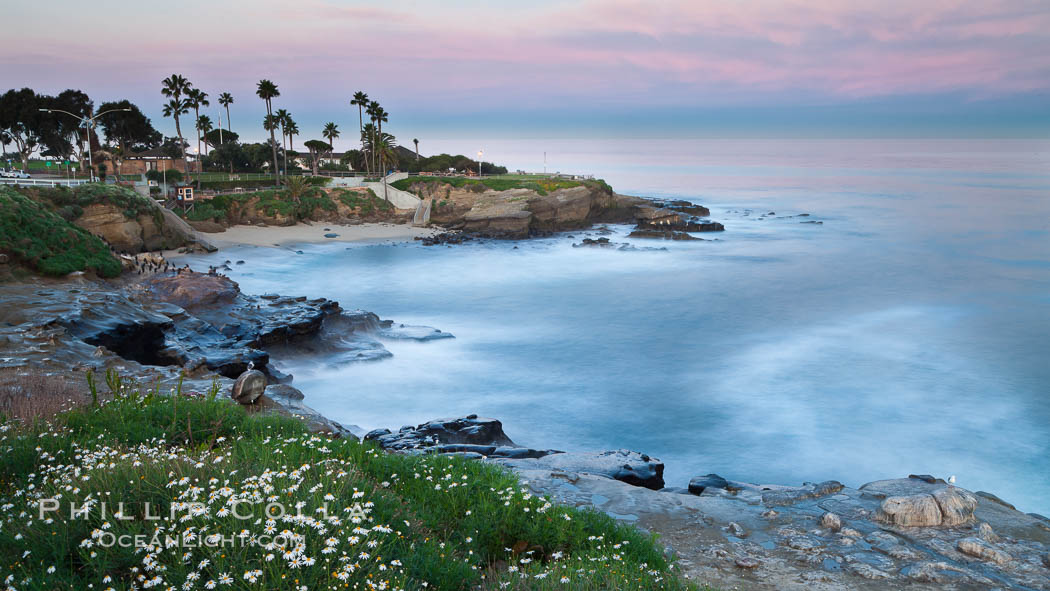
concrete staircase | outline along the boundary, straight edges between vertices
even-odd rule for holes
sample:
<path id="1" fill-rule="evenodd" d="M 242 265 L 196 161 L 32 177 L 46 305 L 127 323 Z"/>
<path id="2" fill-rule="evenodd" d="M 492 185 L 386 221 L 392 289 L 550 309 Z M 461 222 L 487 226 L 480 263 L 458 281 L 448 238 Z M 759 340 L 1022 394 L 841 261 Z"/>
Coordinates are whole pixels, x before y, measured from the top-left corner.
<path id="1" fill-rule="evenodd" d="M 387 199 L 396 209 L 406 209 L 417 210 L 422 200 L 413 194 L 390 186 L 390 183 L 400 180 L 405 179 L 409 177 L 408 173 L 400 172 L 391 174 L 386 176 L 383 182 L 364 183 L 364 186 L 371 189 L 380 199 Z"/>

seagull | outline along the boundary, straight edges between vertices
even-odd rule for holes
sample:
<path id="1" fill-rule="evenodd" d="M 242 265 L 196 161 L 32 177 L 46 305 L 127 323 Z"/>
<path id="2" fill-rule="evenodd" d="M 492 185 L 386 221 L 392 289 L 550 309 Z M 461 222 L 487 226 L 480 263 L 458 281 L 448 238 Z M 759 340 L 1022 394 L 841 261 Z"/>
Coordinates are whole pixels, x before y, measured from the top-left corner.
<path id="1" fill-rule="evenodd" d="M 247 365 L 248 370 L 253 370 L 254 368 L 254 363 L 253 361 L 249 361 L 248 366 Z M 954 480 L 951 481 L 954 482 Z"/>
<path id="2" fill-rule="evenodd" d="M 952 475 L 947 478 L 948 482 L 954 484 L 956 481 L 956 476 L 954 475 Z"/>

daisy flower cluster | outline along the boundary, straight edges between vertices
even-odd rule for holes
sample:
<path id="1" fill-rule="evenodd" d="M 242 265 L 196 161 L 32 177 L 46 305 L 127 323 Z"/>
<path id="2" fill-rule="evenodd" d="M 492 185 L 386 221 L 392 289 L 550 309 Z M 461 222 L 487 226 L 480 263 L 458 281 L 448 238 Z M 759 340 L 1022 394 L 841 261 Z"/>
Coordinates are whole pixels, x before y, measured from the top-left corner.
<path id="1" fill-rule="evenodd" d="M 676 589 L 684 588 L 658 546 L 636 529 L 616 523 L 603 514 L 564 507 L 537 496 L 498 466 L 459 457 L 389 454 L 367 444 L 312 434 L 294 419 L 248 415 L 238 407 L 210 396 L 137 396 L 133 393 L 90 409 L 75 409 L 45 424 L 0 423 L 0 450 L 8 470 L 0 479 L 0 588 L 14 591 L 64 589 L 190 591 L 196 589 L 392 590 L 453 589 Z"/>

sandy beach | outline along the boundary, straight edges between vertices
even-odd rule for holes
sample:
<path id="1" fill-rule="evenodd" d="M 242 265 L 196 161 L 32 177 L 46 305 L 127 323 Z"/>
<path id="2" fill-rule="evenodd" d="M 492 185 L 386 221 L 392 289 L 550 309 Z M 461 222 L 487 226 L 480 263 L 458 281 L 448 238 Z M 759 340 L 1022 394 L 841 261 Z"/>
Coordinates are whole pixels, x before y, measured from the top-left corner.
<path id="1" fill-rule="evenodd" d="M 239 225 L 231 227 L 220 233 L 201 233 L 202 237 L 220 248 L 239 245 L 266 246 L 286 246 L 292 244 L 331 242 L 391 242 L 411 241 L 418 236 L 427 236 L 440 232 L 440 229 L 415 227 L 407 224 L 375 223 L 367 223 L 352 225 L 344 225 L 328 223 L 317 223 L 309 224 L 302 223 L 292 226 L 259 226 Z M 325 237 L 334 233 L 335 237 Z"/>

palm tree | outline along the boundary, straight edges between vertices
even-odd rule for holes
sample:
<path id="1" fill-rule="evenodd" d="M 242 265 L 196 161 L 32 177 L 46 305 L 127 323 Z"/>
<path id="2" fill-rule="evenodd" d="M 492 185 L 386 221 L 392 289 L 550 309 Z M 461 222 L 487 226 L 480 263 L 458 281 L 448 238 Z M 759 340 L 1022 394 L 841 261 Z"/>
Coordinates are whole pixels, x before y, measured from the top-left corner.
<path id="1" fill-rule="evenodd" d="M 192 83 L 182 76 L 177 74 L 172 74 L 171 76 L 162 80 L 162 95 L 167 97 L 171 100 L 164 106 L 164 116 L 169 116 L 173 117 L 175 122 L 177 135 L 179 139 L 183 162 L 186 161 L 185 143 L 182 137 L 179 116 L 188 113 L 189 107 L 186 100 L 181 97 L 192 88 Z"/>
<path id="2" fill-rule="evenodd" d="M 207 93 L 197 88 L 190 88 L 186 93 L 190 107 L 194 109 L 195 113 L 198 147 L 197 151 L 198 165 L 198 175 L 201 171 L 200 160 L 201 143 L 200 120 L 200 115 L 199 111 L 201 107 L 206 107 L 210 105 Z M 200 180 L 198 176 L 198 190 L 200 187 Z"/>
<path id="3" fill-rule="evenodd" d="M 362 112 L 363 108 L 369 104 L 369 100 L 367 94 L 362 91 L 356 91 L 354 94 L 349 104 L 359 106 L 359 133 L 363 133 L 364 129 Z"/>
<path id="4" fill-rule="evenodd" d="M 337 124 L 333 122 L 329 122 L 325 124 L 323 130 L 322 135 L 329 140 L 330 147 L 334 150 L 334 138 L 340 137 L 340 133 L 338 130 Z"/>
<path id="5" fill-rule="evenodd" d="M 266 79 L 262 79 L 257 85 L 257 95 L 265 101 L 267 110 L 267 119 L 263 121 L 270 124 L 268 130 L 270 134 L 274 171 L 278 184 L 280 181 L 278 167 L 275 136 L 274 133 L 278 125 L 269 119 L 273 117 L 272 110 L 272 99 L 280 95 L 277 85 Z"/>
<path id="6" fill-rule="evenodd" d="M 215 128 L 209 116 L 205 114 L 200 116 L 197 120 L 197 129 L 200 135 L 205 137 L 204 147 L 206 154 L 208 149 L 207 134 Z"/>
<path id="7" fill-rule="evenodd" d="M 366 110 L 366 111 L 370 116 L 371 123 L 373 127 L 373 131 L 372 134 L 375 135 L 376 119 L 376 113 L 380 106 L 377 101 L 370 101 Z M 378 168 L 374 150 L 370 152 L 370 173 Z M 375 143 L 375 138 L 371 138 L 374 140 L 371 143 L 374 147 Z"/>
<path id="8" fill-rule="evenodd" d="M 375 119 L 378 125 L 377 130 L 380 141 L 381 143 L 384 136 L 382 129 L 382 123 L 388 121 L 388 113 L 382 107 L 377 105 L 374 114 Z M 380 161 L 380 171 L 383 176 L 386 176 L 385 155 L 381 150 L 379 153 Z"/>
<path id="9" fill-rule="evenodd" d="M 280 126 L 282 135 L 282 146 L 285 150 L 284 155 L 284 170 L 287 175 L 287 152 L 288 148 L 286 143 L 287 133 L 286 129 L 292 120 L 289 112 L 285 109 L 278 109 L 274 114 Z"/>
<path id="10" fill-rule="evenodd" d="M 233 103 L 234 100 L 231 94 L 227 92 L 223 92 L 218 98 L 218 102 L 221 106 L 225 107 L 227 114 L 227 129 L 232 132 L 230 118 L 229 105 Z"/>
<path id="11" fill-rule="evenodd" d="M 418 162 L 419 158 L 419 149 L 418 151 L 419 140 L 415 138 L 412 140 L 415 146 L 416 159 Z"/>
<path id="12" fill-rule="evenodd" d="M 300 134 L 300 131 L 295 121 L 291 120 L 286 127 L 289 139 L 289 149 L 294 151 L 294 136 Z"/>

